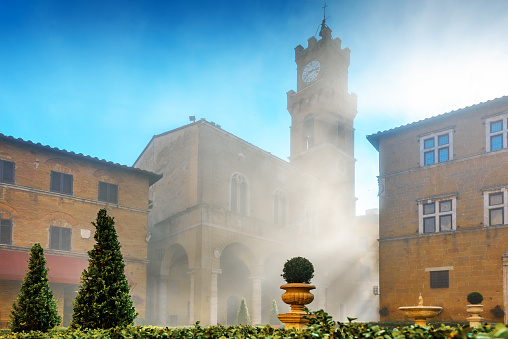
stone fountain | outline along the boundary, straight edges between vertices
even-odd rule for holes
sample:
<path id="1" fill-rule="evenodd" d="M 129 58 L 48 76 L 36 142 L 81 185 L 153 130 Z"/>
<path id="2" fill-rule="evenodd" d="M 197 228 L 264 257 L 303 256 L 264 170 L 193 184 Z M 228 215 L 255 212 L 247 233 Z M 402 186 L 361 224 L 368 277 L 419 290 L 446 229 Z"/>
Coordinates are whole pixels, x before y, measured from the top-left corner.
<path id="1" fill-rule="evenodd" d="M 442 307 L 438 306 L 423 306 L 423 299 L 420 293 L 419 299 L 418 306 L 411 306 L 399 307 L 399 311 L 400 310 L 409 318 L 414 319 L 416 325 L 418 325 L 422 327 L 426 327 L 427 323 L 426 324 L 427 319 L 432 318 L 439 314 L 442 310 Z"/>

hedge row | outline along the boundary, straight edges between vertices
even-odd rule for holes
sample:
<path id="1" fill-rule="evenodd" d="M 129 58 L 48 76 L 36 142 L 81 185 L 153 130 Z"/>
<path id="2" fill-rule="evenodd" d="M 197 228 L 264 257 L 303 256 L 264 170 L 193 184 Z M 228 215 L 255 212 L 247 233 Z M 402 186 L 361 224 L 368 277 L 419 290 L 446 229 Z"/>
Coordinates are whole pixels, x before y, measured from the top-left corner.
<path id="1" fill-rule="evenodd" d="M 352 322 L 346 323 L 334 322 L 332 318 L 322 311 L 313 312 L 308 329 L 299 331 L 295 330 L 276 329 L 268 325 L 264 327 L 248 326 L 232 326 L 226 327 L 221 325 L 206 327 L 200 326 L 198 321 L 193 327 L 177 328 L 142 326 L 135 326 L 119 327 L 106 330 L 74 330 L 63 328 L 56 328 L 47 333 L 37 332 L 3 334 L 0 338 L 41 339 L 63 338 L 61 339 L 102 338 L 118 339 L 159 338 L 197 339 L 214 338 L 220 339 L 231 338 L 268 338 L 272 339 L 299 338 L 306 339 L 325 338 L 329 339 L 340 338 L 352 339 L 357 338 L 392 339 L 417 338 L 475 338 L 479 339 L 494 338 L 508 338 L 508 325 L 498 324 L 494 326 L 487 325 L 477 328 L 472 328 L 468 326 L 460 326 L 454 327 L 443 325 L 436 327 L 423 328 L 416 326 L 407 326 L 392 329 L 366 323 L 356 323 Z"/>

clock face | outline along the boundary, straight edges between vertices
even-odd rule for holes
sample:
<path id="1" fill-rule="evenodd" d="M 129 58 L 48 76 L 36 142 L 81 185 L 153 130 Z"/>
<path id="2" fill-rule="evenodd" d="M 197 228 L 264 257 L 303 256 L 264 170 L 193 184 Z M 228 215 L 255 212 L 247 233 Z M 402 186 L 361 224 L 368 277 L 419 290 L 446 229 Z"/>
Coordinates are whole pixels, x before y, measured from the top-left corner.
<path id="1" fill-rule="evenodd" d="M 302 79 L 305 83 L 309 83 L 315 79 L 318 75 L 320 71 L 320 62 L 316 60 L 314 60 L 309 63 L 304 69 L 302 73 Z"/>

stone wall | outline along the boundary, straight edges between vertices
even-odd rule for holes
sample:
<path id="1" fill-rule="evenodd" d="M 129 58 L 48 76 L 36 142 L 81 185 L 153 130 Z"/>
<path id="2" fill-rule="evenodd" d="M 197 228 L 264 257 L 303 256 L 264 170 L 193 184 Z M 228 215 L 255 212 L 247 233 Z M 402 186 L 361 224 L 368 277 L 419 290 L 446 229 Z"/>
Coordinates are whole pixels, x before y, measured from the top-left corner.
<path id="1" fill-rule="evenodd" d="M 0 244 L 0 249 L 26 255 L 32 245 L 37 242 L 41 243 L 46 255 L 76 258 L 79 262 L 88 260 L 86 252 L 92 248 L 95 242 L 93 236 L 95 229 L 90 223 L 96 219 L 98 210 L 105 207 L 114 218 L 126 265 L 126 275 L 131 286 L 131 295 L 140 318 L 145 315 L 147 247 L 146 238 L 148 217 L 148 193 L 149 179 L 147 175 L 126 167 L 91 160 L 87 157 L 74 155 L 45 147 L 37 147 L 24 142 L 4 140 L 0 146 L 0 159 L 15 162 L 15 184 L 0 183 L 0 218 L 11 219 L 13 224 L 12 244 Z M 12 280 L 1 280 L 2 292 L 0 296 L 0 322 L 2 327 L 6 327 L 12 303 L 19 292 L 20 281 Z M 59 226 L 71 229 L 71 251 L 54 250 L 50 249 L 49 226 Z M 50 191 L 50 176 L 51 170 L 73 175 L 73 193 L 69 195 Z M 50 281 L 55 295 L 59 297 L 59 313 L 64 313 L 65 286 L 72 286 L 71 292 L 75 292 L 80 276 L 66 278 L 69 283 L 52 283 L 51 268 L 57 281 L 56 274 L 66 268 L 50 267 Z M 98 181 L 106 182 L 118 185 L 118 204 L 106 203 L 98 201 Z M 23 273 L 27 266 L 15 268 Z M 15 279 L 13 275 L 6 279 Z"/>
<path id="2" fill-rule="evenodd" d="M 387 307 L 390 313 L 383 319 L 403 319 L 404 315 L 396 308 L 415 305 L 421 292 L 426 305 L 436 305 L 444 308 L 438 319 L 466 320 L 467 293 L 477 291 L 484 295 L 484 316 L 487 321 L 501 321 L 488 312 L 498 304 L 502 309 L 507 297 L 503 293 L 502 256 L 508 249 L 508 234 L 507 213 L 504 214 L 504 225 L 489 226 L 487 202 L 489 191 L 505 190 L 508 186 L 508 148 L 487 153 L 486 120 L 496 114 L 505 114 L 508 108 L 506 97 L 428 119 L 383 133 L 379 136 L 380 170 L 380 308 Z M 422 205 L 439 199 L 453 200 L 453 230 L 433 233 L 422 233 Z M 451 130 L 452 150 L 449 161 L 421 167 L 420 144 L 428 134 Z M 430 271 L 449 271 L 449 288 L 430 288 Z"/>

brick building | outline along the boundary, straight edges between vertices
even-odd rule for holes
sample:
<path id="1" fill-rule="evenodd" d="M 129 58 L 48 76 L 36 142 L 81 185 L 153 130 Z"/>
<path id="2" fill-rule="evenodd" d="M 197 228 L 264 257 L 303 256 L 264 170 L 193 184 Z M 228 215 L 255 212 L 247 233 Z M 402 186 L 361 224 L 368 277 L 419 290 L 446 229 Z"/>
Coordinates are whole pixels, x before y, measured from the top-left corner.
<path id="1" fill-rule="evenodd" d="M 376 271 L 364 269 L 362 278 L 369 293 L 359 293 L 358 253 L 362 236 L 355 225 L 353 121 L 356 114 L 356 95 L 348 92 L 349 48 L 342 48 L 340 38 L 332 39 L 330 30 L 323 21 L 319 39 L 309 37 L 307 49 L 299 45 L 295 48 L 297 91 L 287 92 L 288 110 L 291 116 L 291 149 L 290 162 L 280 159 L 203 119 L 165 133 L 154 136 L 133 166 L 165 175 L 151 189 L 151 199 L 154 203 L 149 222 L 152 235 L 149 248 L 149 263 L 147 316 L 152 322 L 164 325 L 188 325 L 198 320 L 205 324 L 234 324 L 241 298 L 246 298 L 253 325 L 266 322 L 273 299 L 277 300 L 281 313 L 288 310 L 280 298 L 281 273 L 284 262 L 292 256 L 301 255 L 308 257 L 316 266 L 315 301 L 309 306 L 313 309 L 323 308 L 336 318 L 347 321 L 346 316 L 373 315 L 376 319 L 377 299 L 372 293 L 372 279 L 377 284 Z"/>
<path id="2" fill-rule="evenodd" d="M 0 134 L 0 328 L 7 325 L 12 304 L 18 294 L 28 263 L 30 247 L 36 242 L 41 243 L 48 263 L 50 286 L 58 302 L 59 314 L 63 316 L 63 324 L 67 325 L 71 319 L 72 305 L 83 269 L 89 265 L 86 252 L 92 248 L 94 228 L 90 222 L 95 220 L 98 210 L 105 207 L 114 218 L 126 265 L 126 275 L 131 285 L 131 293 L 136 310 L 143 318 L 145 313 L 147 252 L 148 196 L 149 187 L 162 177 L 150 172 L 22 140 Z"/>
<path id="3" fill-rule="evenodd" d="M 506 315 L 508 307 L 508 183 L 508 96 L 500 98 L 371 135 L 366 137 L 379 152 L 380 166 L 379 180 L 380 204 L 379 237 L 380 307 L 386 307 L 390 313 L 384 318 L 402 319 L 404 314 L 396 309 L 400 306 L 416 305 L 420 291 L 424 299 L 424 304 L 442 306 L 443 310 L 438 319 L 466 320 L 467 293 L 477 291 L 484 295 L 484 311 L 482 315 L 488 321 L 504 321 L 494 316 L 490 310 L 499 305 L 505 312 L 504 322 L 508 322 Z"/>

